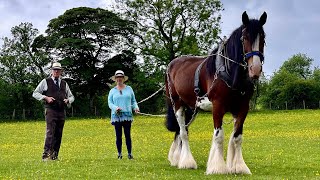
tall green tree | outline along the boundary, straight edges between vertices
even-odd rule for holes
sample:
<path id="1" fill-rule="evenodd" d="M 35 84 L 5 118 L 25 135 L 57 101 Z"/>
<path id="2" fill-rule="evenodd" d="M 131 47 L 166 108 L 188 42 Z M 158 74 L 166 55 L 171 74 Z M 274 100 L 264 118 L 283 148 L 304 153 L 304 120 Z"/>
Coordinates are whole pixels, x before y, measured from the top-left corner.
<path id="1" fill-rule="evenodd" d="M 46 75 L 45 70 L 45 66 L 49 61 L 43 53 L 34 52 L 32 48 L 32 44 L 36 37 L 39 33 L 38 29 L 34 28 L 31 23 L 26 22 L 12 28 L 11 30 L 12 38 L 7 37 L 3 38 L 3 45 L 1 49 L 0 60 L 2 73 L 2 77 L 9 82 L 14 83 L 22 83 L 24 82 L 30 84 L 30 83 L 34 84 L 38 82 L 42 78 Z"/>
<path id="2" fill-rule="evenodd" d="M 112 55 L 121 54 L 125 62 L 120 62 L 124 68 L 133 65 L 135 59 L 129 51 L 129 45 L 132 41 L 132 36 L 136 24 L 132 21 L 124 20 L 114 13 L 100 8 L 79 7 L 68 10 L 57 18 L 51 19 L 46 30 L 47 36 L 39 36 L 34 46 L 36 50 L 50 52 L 50 56 L 55 60 L 59 60 L 65 67 L 65 76 L 69 78 L 69 82 L 72 86 L 74 92 L 76 96 L 85 99 L 89 99 L 90 108 L 93 109 L 95 98 L 96 97 L 110 88 L 106 85 L 110 82 L 109 78 L 115 71 L 112 66 L 108 66 Z M 126 52 L 122 53 L 123 49 Z M 119 57 L 117 56 L 112 59 Z"/>
<path id="3" fill-rule="evenodd" d="M 313 59 L 306 56 L 308 55 L 304 54 L 299 53 L 299 54 L 294 55 L 286 61 L 283 64 L 280 69 L 281 70 L 285 70 L 296 75 L 296 76 L 300 78 L 307 79 L 311 76 L 312 72 L 310 68 L 313 61 Z"/>
<path id="4" fill-rule="evenodd" d="M 220 29 L 219 25 L 221 17 L 220 12 L 222 9 L 222 3 L 218 0 L 183 0 L 179 1 L 171 0 L 117 0 L 118 3 L 116 9 L 123 13 L 124 17 L 137 22 L 138 24 L 138 29 L 136 33 L 136 37 L 135 48 L 139 49 L 139 54 L 143 56 L 144 62 L 144 71 L 156 77 L 162 77 L 167 64 L 177 56 L 190 54 L 197 55 L 206 54 L 216 40 Z"/>
<path id="5" fill-rule="evenodd" d="M 2 80 L 2 85 L 5 84 L 10 90 L 9 96 L 6 92 L 4 92 L 7 97 L 3 98 L 3 100 L 7 102 L 6 106 L 11 108 L 11 110 L 17 109 L 17 116 L 22 114 L 23 110 L 32 109 L 33 105 L 33 102 L 31 94 L 34 87 L 38 83 L 40 79 L 46 76 L 45 70 L 45 66 L 48 62 L 48 60 L 43 53 L 33 52 L 32 49 L 32 44 L 34 40 L 39 32 L 31 23 L 26 22 L 12 28 L 11 27 L 11 32 L 12 38 L 7 37 L 3 38 L 3 43 L 2 47 L 0 51 L 0 71 Z M 6 98 L 12 99 L 12 101 L 8 101 Z M 27 116 L 24 112 L 22 116 Z M 7 104 L 8 102 L 13 103 L 11 104 Z"/>
<path id="6" fill-rule="evenodd" d="M 319 68 L 315 68 L 313 72 L 313 76 L 312 74 L 314 80 L 318 82 L 319 82 L 320 85 L 320 69 Z"/>

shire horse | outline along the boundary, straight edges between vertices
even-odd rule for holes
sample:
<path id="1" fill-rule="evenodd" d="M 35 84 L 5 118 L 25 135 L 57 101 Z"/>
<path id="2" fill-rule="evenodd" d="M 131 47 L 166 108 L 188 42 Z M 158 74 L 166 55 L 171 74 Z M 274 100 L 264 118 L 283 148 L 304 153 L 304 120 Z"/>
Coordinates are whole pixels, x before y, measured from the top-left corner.
<path id="1" fill-rule="evenodd" d="M 251 174 L 250 170 L 243 159 L 241 146 L 242 142 L 243 125 L 249 109 L 249 103 L 254 91 L 254 84 L 258 79 L 262 71 L 262 66 L 264 59 L 263 55 L 265 42 L 265 33 L 263 27 L 267 19 L 267 15 L 265 11 L 259 19 L 249 19 L 247 13 L 243 11 L 242 18 L 242 25 L 232 32 L 229 38 L 221 43 L 208 57 L 186 56 L 179 57 L 171 61 L 168 66 L 166 80 L 167 108 L 168 106 L 166 125 L 168 130 L 175 132 L 174 140 L 169 151 L 168 158 L 172 166 L 176 166 L 179 168 L 196 169 L 197 165 L 192 155 L 189 144 L 188 135 L 188 128 L 197 113 L 198 108 L 205 109 L 211 108 L 214 127 L 211 147 L 207 164 L 206 174 L 226 174 L 230 173 L 241 174 Z M 226 112 L 230 112 L 233 116 L 234 128 L 229 140 L 226 162 L 224 161 L 223 152 L 224 131 L 222 126 L 223 124 L 223 117 Z"/>

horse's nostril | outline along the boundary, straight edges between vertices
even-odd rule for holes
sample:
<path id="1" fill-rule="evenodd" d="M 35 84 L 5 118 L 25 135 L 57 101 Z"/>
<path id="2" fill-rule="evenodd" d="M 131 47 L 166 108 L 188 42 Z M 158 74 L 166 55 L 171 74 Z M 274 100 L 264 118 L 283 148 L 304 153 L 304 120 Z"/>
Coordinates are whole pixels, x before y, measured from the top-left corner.
<path id="1" fill-rule="evenodd" d="M 256 79 L 260 78 L 259 77 L 258 75 L 255 75 L 251 78 Z"/>

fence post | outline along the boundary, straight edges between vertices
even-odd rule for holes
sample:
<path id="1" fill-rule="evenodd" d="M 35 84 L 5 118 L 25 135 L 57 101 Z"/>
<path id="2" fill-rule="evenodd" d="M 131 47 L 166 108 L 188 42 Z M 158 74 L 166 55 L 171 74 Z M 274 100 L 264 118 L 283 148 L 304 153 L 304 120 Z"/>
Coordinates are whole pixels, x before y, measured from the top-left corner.
<path id="1" fill-rule="evenodd" d="M 25 116 L 25 109 L 23 108 L 22 118 L 25 119 L 26 119 Z"/>
<path id="2" fill-rule="evenodd" d="M 12 115 L 12 119 L 15 119 L 16 109 L 14 109 Z"/>
<path id="3" fill-rule="evenodd" d="M 303 100 L 303 106 L 305 110 L 305 100 Z"/>
<path id="4" fill-rule="evenodd" d="M 269 105 L 270 111 L 272 109 L 271 106 L 271 101 L 270 101 Z"/>
<path id="5" fill-rule="evenodd" d="M 287 100 L 286 102 L 285 100 L 286 110 L 288 110 L 287 104 Z"/>
<path id="6" fill-rule="evenodd" d="M 71 111 L 72 114 L 72 118 L 74 116 L 74 112 L 73 107 L 72 105 L 71 109 L 72 113 Z"/>

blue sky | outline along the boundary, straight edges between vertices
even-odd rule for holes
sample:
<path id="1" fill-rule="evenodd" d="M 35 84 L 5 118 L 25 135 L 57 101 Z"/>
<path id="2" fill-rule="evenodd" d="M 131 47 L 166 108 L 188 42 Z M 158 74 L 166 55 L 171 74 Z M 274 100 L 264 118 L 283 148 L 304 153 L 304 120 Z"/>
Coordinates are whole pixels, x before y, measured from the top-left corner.
<path id="1" fill-rule="evenodd" d="M 222 13 L 222 25 L 221 23 L 222 32 L 221 36 L 225 35 L 229 36 L 234 29 L 241 25 L 241 15 L 245 10 L 251 18 L 259 18 L 264 11 L 268 13 L 268 18 L 264 27 L 266 34 L 265 63 L 263 69 L 266 75 L 270 75 L 280 67 L 284 61 L 296 54 L 301 53 L 305 54 L 314 60 L 313 66 L 320 66 L 320 43 L 320 12 L 318 9 L 320 6 L 320 1 L 316 0 L 300 1 L 302 0 L 266 0 L 262 1 L 246 0 L 222 0 L 225 9 Z M 18 25 L 22 22 L 31 22 L 35 28 L 39 29 L 40 33 L 43 33 L 49 21 L 50 20 L 62 14 L 68 9 L 81 6 L 86 6 L 95 8 L 98 7 L 104 8 L 111 4 L 111 0 L 0 0 L 0 37 L 10 36 L 10 29 L 14 26 Z"/>

